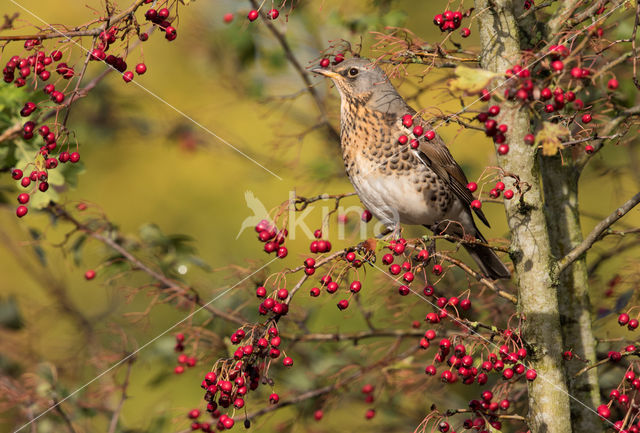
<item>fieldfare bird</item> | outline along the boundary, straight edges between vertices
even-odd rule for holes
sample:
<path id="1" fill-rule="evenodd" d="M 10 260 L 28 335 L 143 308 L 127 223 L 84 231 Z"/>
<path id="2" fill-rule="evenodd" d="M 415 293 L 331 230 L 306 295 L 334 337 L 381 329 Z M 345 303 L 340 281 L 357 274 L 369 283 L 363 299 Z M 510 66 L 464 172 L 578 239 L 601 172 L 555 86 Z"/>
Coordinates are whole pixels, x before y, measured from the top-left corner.
<path id="1" fill-rule="evenodd" d="M 396 229 L 398 224 L 423 225 L 437 234 L 448 234 L 463 238 L 486 241 L 475 224 L 470 207 L 474 197 L 467 188 L 467 178 L 440 137 L 430 131 L 427 123 L 401 97 L 384 72 L 369 59 L 353 58 L 330 67 L 311 70 L 332 79 L 341 96 L 341 145 L 346 171 L 362 203 L 389 229 Z M 492 279 L 509 278 L 511 274 L 492 249 L 480 244 L 465 243 L 464 247 L 480 267 L 484 275 Z M 480 208 L 474 208 L 475 213 L 486 226 L 490 225 Z"/>

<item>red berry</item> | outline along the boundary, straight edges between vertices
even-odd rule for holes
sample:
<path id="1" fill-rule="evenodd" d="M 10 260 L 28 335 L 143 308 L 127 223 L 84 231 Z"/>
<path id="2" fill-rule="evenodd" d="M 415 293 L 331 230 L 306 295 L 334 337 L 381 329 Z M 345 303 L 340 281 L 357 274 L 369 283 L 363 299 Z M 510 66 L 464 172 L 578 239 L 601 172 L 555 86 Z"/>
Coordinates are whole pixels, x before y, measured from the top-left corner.
<path id="1" fill-rule="evenodd" d="M 26 204 L 29 200 L 30 196 L 28 195 L 30 194 L 22 193 L 20 194 L 19 194 L 17 199 L 20 204 Z"/>
<path id="2" fill-rule="evenodd" d="M 285 357 L 283 360 L 283 365 L 287 367 L 289 367 L 293 365 L 293 359 L 290 357 Z"/>
<path id="3" fill-rule="evenodd" d="M 524 140 L 525 144 L 529 145 L 533 145 L 535 141 L 535 136 L 532 134 L 527 134 L 524 136 Z"/>
<path id="4" fill-rule="evenodd" d="M 618 322 L 621 326 L 625 326 L 629 321 L 629 315 L 625 313 L 621 313 L 618 318 Z"/>
<path id="5" fill-rule="evenodd" d="M 432 270 L 435 275 L 438 275 L 442 274 L 443 270 L 442 266 L 438 264 L 437 264 L 433 266 Z"/>
<path id="6" fill-rule="evenodd" d="M 321 410 L 316 410 L 314 413 L 314 418 L 316 421 L 320 421 L 322 419 L 323 415 L 323 411 Z"/>
<path id="7" fill-rule="evenodd" d="M 619 84 L 617 79 L 613 78 L 609 80 L 607 86 L 609 89 L 614 90 L 618 88 Z"/>
<path id="8" fill-rule="evenodd" d="M 629 330 L 633 330 L 637 329 L 639 325 L 639 321 L 636 319 L 631 319 L 627 325 Z"/>
<path id="9" fill-rule="evenodd" d="M 407 143 L 408 141 L 408 137 L 405 135 L 400 135 L 398 138 L 398 142 L 403 145 Z"/>
<path id="10" fill-rule="evenodd" d="M 609 418 L 611 414 L 611 412 L 608 406 L 603 404 L 604 405 L 600 405 L 597 409 L 598 414 L 603 418 Z"/>
<path id="11" fill-rule="evenodd" d="M 354 293 L 358 293 L 361 289 L 362 285 L 360 281 L 353 281 L 350 286 L 350 291 Z"/>
<path id="12" fill-rule="evenodd" d="M 268 16 L 273 20 L 277 19 L 279 15 L 279 11 L 276 9 L 272 9 L 268 11 Z"/>
<path id="13" fill-rule="evenodd" d="M 564 66 L 563 62 L 559 60 L 556 60 L 551 63 L 551 68 L 555 71 L 561 71 L 564 67 Z"/>
<path id="14" fill-rule="evenodd" d="M 229 23 L 233 21 L 234 15 L 231 13 L 226 13 L 223 17 L 223 21 L 226 23 Z"/>
<path id="15" fill-rule="evenodd" d="M 371 418 L 375 417 L 376 411 L 373 409 L 368 409 L 365 413 L 365 418 L 368 419 L 373 419 Z"/>
<path id="16" fill-rule="evenodd" d="M 127 71 L 123 73 L 123 80 L 128 83 L 129 82 L 130 82 L 133 80 L 134 76 L 133 72 L 129 71 Z"/>
<path id="17" fill-rule="evenodd" d="M 16 208 L 16 215 L 21 218 L 21 217 L 25 216 L 28 212 L 28 208 L 25 206 L 21 205 Z"/>
<path id="18" fill-rule="evenodd" d="M 338 302 L 337 306 L 340 310 L 344 310 L 348 308 L 349 304 L 348 300 L 344 299 Z"/>
<path id="19" fill-rule="evenodd" d="M 527 370 L 525 376 L 527 380 L 532 381 L 536 379 L 537 378 L 537 374 L 536 370 L 532 369 L 528 369 L 530 370 Z"/>
<path id="20" fill-rule="evenodd" d="M 165 29 L 165 38 L 170 41 L 172 41 L 176 39 L 177 35 L 177 31 L 174 27 L 170 26 L 167 26 Z"/>
<path id="21" fill-rule="evenodd" d="M 287 298 L 289 294 L 288 290 L 283 288 L 283 289 L 278 290 L 277 295 L 278 298 L 282 300 L 286 299 Z"/>
<path id="22" fill-rule="evenodd" d="M 324 68 L 328 67 L 330 64 L 330 60 L 327 58 L 323 58 L 320 62 L 320 66 Z"/>
<path id="23" fill-rule="evenodd" d="M 498 154 L 502 155 L 506 155 L 509 151 L 509 146 L 506 144 L 502 144 L 498 146 L 497 150 Z"/>
<path id="24" fill-rule="evenodd" d="M 462 28 L 460 33 L 463 38 L 467 38 L 471 33 L 470 29 L 465 27 L 466 28 Z"/>
<path id="25" fill-rule="evenodd" d="M 489 106 L 488 113 L 491 117 L 498 115 L 500 112 L 500 107 L 496 105 L 494 105 L 490 107 Z"/>
<path id="26" fill-rule="evenodd" d="M 269 400 L 271 404 L 277 404 L 279 401 L 279 395 L 275 393 L 273 393 L 269 396 Z"/>
<path id="27" fill-rule="evenodd" d="M 432 130 L 430 130 L 425 133 L 425 138 L 429 141 L 433 140 L 435 137 L 435 132 Z"/>
<path id="28" fill-rule="evenodd" d="M 509 200 L 514 197 L 514 193 L 513 191 L 509 189 L 510 190 L 505 190 L 503 195 L 505 199 Z"/>
<path id="29" fill-rule="evenodd" d="M 261 298 L 265 297 L 267 292 L 265 287 L 259 286 L 256 290 L 256 296 L 260 298 Z"/>
<path id="30" fill-rule="evenodd" d="M 259 17 L 259 14 L 257 10 L 252 10 L 248 13 L 248 17 L 249 21 L 253 22 L 254 21 Z"/>
<path id="31" fill-rule="evenodd" d="M 586 124 L 590 123 L 592 120 L 592 115 L 588 113 L 587 113 L 582 116 L 582 122 Z"/>
<path id="32" fill-rule="evenodd" d="M 95 278 L 96 274 L 97 273 L 93 270 L 87 270 L 84 275 L 85 279 L 87 280 L 91 280 Z"/>
<path id="33" fill-rule="evenodd" d="M 70 154 L 70 161 L 73 163 L 77 163 L 80 159 L 80 155 L 78 152 L 74 152 Z"/>
<path id="34" fill-rule="evenodd" d="M 147 68 L 145 64 L 144 63 L 141 63 L 137 64 L 135 69 L 137 74 L 141 75 L 145 73 L 147 70 Z"/>
<path id="35" fill-rule="evenodd" d="M 368 222 L 372 219 L 372 215 L 370 211 L 365 209 L 363 212 L 361 217 L 362 221 L 367 222 Z"/>
<path id="36" fill-rule="evenodd" d="M 482 205 L 481 201 L 476 199 L 477 200 L 473 200 L 470 205 L 472 209 L 479 209 L 483 206 Z"/>
<path id="37" fill-rule="evenodd" d="M 595 149 L 593 145 L 586 145 L 584 149 L 587 154 L 591 154 L 595 152 Z"/>
<path id="38" fill-rule="evenodd" d="M 418 125 L 414 127 L 412 132 L 416 137 L 420 137 L 424 132 L 424 130 L 422 126 Z"/>

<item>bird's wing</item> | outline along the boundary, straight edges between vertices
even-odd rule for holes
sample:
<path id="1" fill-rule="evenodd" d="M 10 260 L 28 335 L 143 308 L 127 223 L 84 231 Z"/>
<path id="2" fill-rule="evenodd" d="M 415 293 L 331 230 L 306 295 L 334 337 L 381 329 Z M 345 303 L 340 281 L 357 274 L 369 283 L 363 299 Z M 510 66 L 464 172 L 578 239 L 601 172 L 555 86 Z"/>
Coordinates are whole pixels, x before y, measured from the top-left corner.
<path id="1" fill-rule="evenodd" d="M 437 134 L 434 139 L 428 142 L 424 137 L 419 141 L 418 154 L 422 161 L 428 166 L 442 179 L 446 181 L 450 188 L 454 191 L 456 195 L 465 205 L 469 206 L 474 199 L 472 194 L 467 187 L 468 181 L 464 173 L 451 154 L 442 139 Z M 426 133 L 432 127 L 419 116 L 414 119 L 414 125 L 421 125 Z M 481 209 L 474 209 L 476 214 L 484 224 L 490 227 L 489 223 Z"/>

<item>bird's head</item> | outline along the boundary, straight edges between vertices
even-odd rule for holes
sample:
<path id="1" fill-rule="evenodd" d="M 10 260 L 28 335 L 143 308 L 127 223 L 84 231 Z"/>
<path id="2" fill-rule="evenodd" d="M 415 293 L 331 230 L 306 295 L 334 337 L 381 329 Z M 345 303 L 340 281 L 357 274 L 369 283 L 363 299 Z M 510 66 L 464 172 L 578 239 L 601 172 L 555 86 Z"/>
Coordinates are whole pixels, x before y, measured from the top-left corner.
<path id="1" fill-rule="evenodd" d="M 373 63 L 370 59 L 360 58 L 351 58 L 340 63 L 326 68 L 318 68 L 312 69 L 312 72 L 331 78 L 338 89 L 343 99 L 347 97 L 367 100 L 372 108 L 381 108 L 386 105 L 399 98 L 397 92 L 382 69 Z"/>

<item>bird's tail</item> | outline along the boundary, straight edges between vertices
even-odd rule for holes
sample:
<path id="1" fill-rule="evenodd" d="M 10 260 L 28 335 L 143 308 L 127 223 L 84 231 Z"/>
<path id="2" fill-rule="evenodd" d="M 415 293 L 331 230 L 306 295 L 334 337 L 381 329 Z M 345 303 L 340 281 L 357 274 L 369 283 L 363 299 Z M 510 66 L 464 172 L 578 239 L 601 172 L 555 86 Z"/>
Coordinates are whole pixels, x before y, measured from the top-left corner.
<path id="1" fill-rule="evenodd" d="M 511 276 L 509 271 L 496 254 L 492 249 L 482 245 L 474 244 L 465 244 L 464 247 L 470 255 L 477 263 L 481 269 L 482 273 L 487 277 L 494 279 L 507 279 Z"/>

